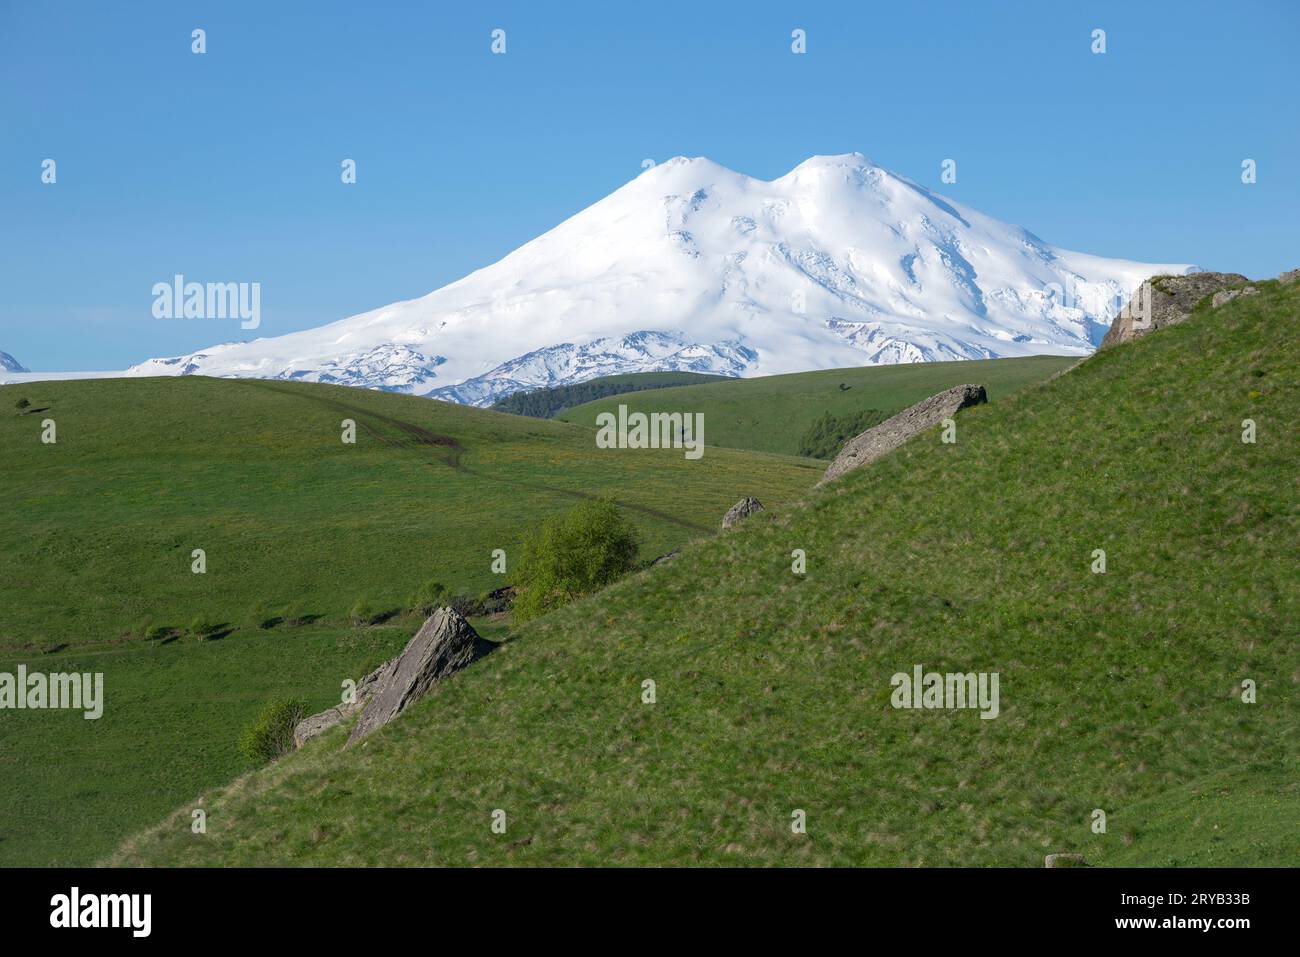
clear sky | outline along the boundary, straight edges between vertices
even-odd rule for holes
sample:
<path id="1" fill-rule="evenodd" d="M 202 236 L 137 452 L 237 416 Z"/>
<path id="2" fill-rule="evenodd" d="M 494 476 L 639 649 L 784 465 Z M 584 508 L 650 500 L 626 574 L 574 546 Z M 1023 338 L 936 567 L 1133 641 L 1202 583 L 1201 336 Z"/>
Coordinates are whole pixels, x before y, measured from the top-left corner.
<path id="1" fill-rule="evenodd" d="M 0 348 L 36 370 L 117 369 L 149 357 L 184 353 L 226 339 L 279 335 L 426 293 L 500 257 L 638 175 L 643 160 L 698 154 L 762 179 L 779 176 L 810 155 L 860 151 L 882 165 L 1064 247 L 1114 257 L 1179 263 L 1265 276 L 1300 265 L 1300 2 L 789 2 L 482 3 L 286 2 L 0 2 Z M 193 280 L 261 282 L 262 326 L 253 333 L 227 322 L 154 319 L 152 285 L 179 273 Z M 191 30 L 206 29 L 207 53 L 191 53 Z M 357 161 L 357 184 L 339 181 L 344 158 Z M 957 160 L 957 183 L 940 183 L 941 162 Z M 807 54 L 791 53 L 791 30 L 807 33 Z M 506 30 L 506 55 L 489 50 L 494 28 Z M 1241 162 L 1256 160 L 1257 183 L 1241 183 Z M 57 162 L 57 183 L 40 182 L 46 158 Z M 1106 30 L 1106 54 L 1090 52 L 1096 28 Z"/>

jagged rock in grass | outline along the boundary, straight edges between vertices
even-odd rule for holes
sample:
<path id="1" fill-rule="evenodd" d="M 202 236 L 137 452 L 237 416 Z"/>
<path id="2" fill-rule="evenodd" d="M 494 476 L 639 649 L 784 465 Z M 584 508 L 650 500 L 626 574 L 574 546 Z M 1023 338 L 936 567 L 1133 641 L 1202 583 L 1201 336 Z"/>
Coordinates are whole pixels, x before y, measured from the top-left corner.
<path id="1" fill-rule="evenodd" d="M 735 504 L 723 517 L 721 526 L 724 531 L 752 514 L 764 510 L 760 502 L 755 498 L 747 496 Z"/>
<path id="2" fill-rule="evenodd" d="M 1278 282 L 1283 285 L 1288 285 L 1300 281 L 1300 269 L 1282 272 L 1278 277 Z"/>
<path id="3" fill-rule="evenodd" d="M 1049 868 L 1069 868 L 1086 867 L 1088 866 L 1082 854 L 1064 853 L 1046 854 L 1044 867 Z"/>
<path id="4" fill-rule="evenodd" d="M 1222 290 L 1213 294 L 1211 301 L 1212 308 L 1217 308 L 1230 301 L 1241 296 L 1253 295 L 1258 293 L 1258 289 L 1253 286 L 1247 286 L 1242 288 Z"/>
<path id="5" fill-rule="evenodd" d="M 361 679 L 356 685 L 354 702 L 341 704 L 306 718 L 295 726 L 294 737 L 295 747 L 302 747 L 305 742 L 338 724 L 364 707 L 376 688 L 382 675 L 392 664 L 391 659 Z"/>
<path id="6" fill-rule="evenodd" d="M 680 549 L 675 549 L 667 553 L 655 558 L 649 563 L 651 567 L 671 561 L 680 555 Z"/>
<path id="7" fill-rule="evenodd" d="M 987 401 L 986 391 L 982 385 L 965 384 L 938 393 L 908 408 L 850 440 L 842 449 L 825 472 L 818 485 L 834 480 L 847 472 L 869 463 L 900 446 L 917 434 L 938 424 L 961 409 Z"/>
<path id="8" fill-rule="evenodd" d="M 424 624 L 398 657 L 386 667 L 349 737 L 347 746 L 387 723 L 426 694 L 440 680 L 458 671 L 487 654 L 494 646 L 479 635 L 460 614 L 449 606 L 437 610 Z"/>
<path id="9" fill-rule="evenodd" d="M 1201 300 L 1228 287 L 1249 282 L 1244 275 L 1229 273 L 1201 272 L 1180 276 L 1160 276 L 1144 281 L 1127 304 L 1119 312 L 1101 343 L 1101 348 L 1133 340 L 1156 330 L 1185 320 Z"/>

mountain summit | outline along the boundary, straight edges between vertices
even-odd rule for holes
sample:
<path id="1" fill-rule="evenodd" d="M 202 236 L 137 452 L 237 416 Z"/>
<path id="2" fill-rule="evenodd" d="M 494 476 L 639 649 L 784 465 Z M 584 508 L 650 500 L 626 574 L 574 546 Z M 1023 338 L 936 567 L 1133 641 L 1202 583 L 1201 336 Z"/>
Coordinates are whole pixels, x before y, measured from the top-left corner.
<path id="1" fill-rule="evenodd" d="M 753 376 L 862 365 L 1045 354 L 1088 354 L 1134 288 L 1151 274 L 1191 272 L 1192 266 L 1107 259 L 1053 247 L 1022 228 L 979 213 L 853 154 L 811 157 L 777 180 L 760 181 L 701 158 L 678 157 L 647 170 L 613 193 L 496 262 L 421 298 L 400 302 L 307 331 L 243 343 L 228 343 L 182 357 L 149 360 L 128 370 L 128 375 L 196 374 L 335 382 L 421 394 L 484 406 L 511 392 L 619 373 L 670 370 Z"/>

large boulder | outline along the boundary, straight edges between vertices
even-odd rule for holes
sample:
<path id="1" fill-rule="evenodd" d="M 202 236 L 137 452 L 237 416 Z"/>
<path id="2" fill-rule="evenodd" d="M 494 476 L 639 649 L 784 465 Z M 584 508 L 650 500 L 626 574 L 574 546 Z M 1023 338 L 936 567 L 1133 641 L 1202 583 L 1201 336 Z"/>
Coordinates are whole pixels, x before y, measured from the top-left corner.
<path id="1" fill-rule="evenodd" d="M 751 514 L 765 510 L 757 498 L 747 496 L 732 506 L 724 516 L 721 525 L 723 530 L 728 529 Z"/>
<path id="2" fill-rule="evenodd" d="M 834 480 L 847 472 L 867 464 L 902 445 L 917 434 L 938 424 L 961 409 L 987 401 L 986 391 L 982 385 L 967 384 L 954 387 L 930 397 L 908 408 L 855 437 L 846 444 L 827 469 L 818 485 Z"/>
<path id="3" fill-rule="evenodd" d="M 1158 276 L 1143 282 L 1130 300 L 1119 312 L 1101 343 L 1102 348 L 1135 339 L 1154 331 L 1185 320 L 1201 300 L 1235 285 L 1248 283 L 1247 277 L 1234 273 L 1200 272 L 1181 276 Z"/>
<path id="4" fill-rule="evenodd" d="M 1300 269 L 1294 269 L 1282 273 L 1277 277 L 1280 284 L 1284 285 L 1288 285 L 1293 283 L 1300 282 Z"/>
<path id="5" fill-rule="evenodd" d="M 464 618 L 451 607 L 442 607 L 428 619 L 399 656 L 385 666 L 347 742 L 349 746 L 388 722 L 425 695 L 440 680 L 460 670 L 487 654 L 495 646 L 480 637 Z"/>
<path id="6" fill-rule="evenodd" d="M 390 660 L 364 677 L 357 683 L 353 702 L 346 702 L 306 718 L 295 726 L 294 737 L 295 747 L 301 747 L 309 740 L 338 724 L 363 708 L 377 687 L 382 675 L 394 662 Z"/>

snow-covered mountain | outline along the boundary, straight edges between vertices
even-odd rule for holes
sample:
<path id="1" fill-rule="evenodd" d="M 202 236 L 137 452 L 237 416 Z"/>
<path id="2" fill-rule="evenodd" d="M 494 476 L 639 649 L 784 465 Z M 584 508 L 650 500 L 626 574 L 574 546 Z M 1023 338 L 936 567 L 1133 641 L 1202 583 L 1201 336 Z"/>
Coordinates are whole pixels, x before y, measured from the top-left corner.
<path id="1" fill-rule="evenodd" d="M 29 371 L 18 362 L 14 357 L 7 353 L 0 351 L 0 371 L 20 373 L 25 373 Z"/>
<path id="2" fill-rule="evenodd" d="M 747 376 L 862 365 L 1043 354 L 1086 354 L 1094 348 L 1133 289 L 1153 273 L 1185 273 L 1195 267 L 1108 259 L 1056 248 L 1018 226 L 999 221 L 934 193 L 855 154 L 811 158 L 777 180 L 756 180 L 702 158 L 676 158 L 656 167 L 492 265 L 429 294 L 299 333 L 220 345 L 187 356 L 150 360 L 128 370 L 128 375 L 190 374 L 301 379 L 397 390 L 483 406 L 514 391 L 618 373 L 681 369 Z"/>

